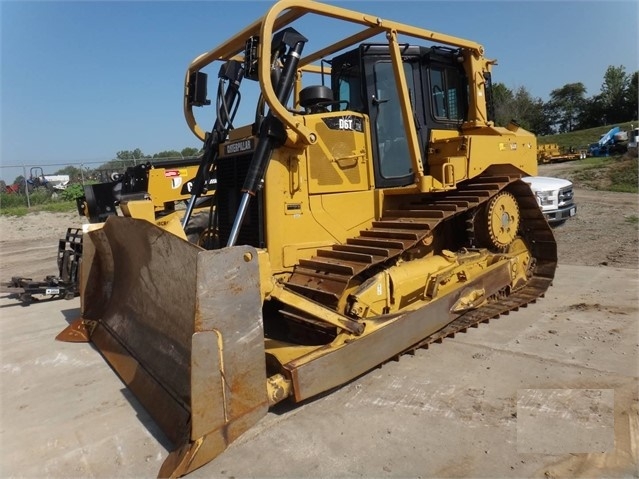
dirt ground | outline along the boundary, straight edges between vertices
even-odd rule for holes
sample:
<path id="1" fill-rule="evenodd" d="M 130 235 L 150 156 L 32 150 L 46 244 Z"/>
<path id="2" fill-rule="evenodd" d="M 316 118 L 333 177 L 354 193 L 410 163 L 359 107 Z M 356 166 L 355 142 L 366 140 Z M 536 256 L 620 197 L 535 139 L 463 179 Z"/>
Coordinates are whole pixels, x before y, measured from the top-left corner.
<path id="1" fill-rule="evenodd" d="M 639 198 L 637 194 L 611 192 L 589 189 L 572 177 L 580 167 L 579 161 L 539 166 L 539 175 L 566 178 L 574 181 L 575 201 L 578 207 L 577 216 L 554 228 L 558 246 L 559 263 L 575 265 L 596 266 L 610 266 L 636 269 L 639 264 Z"/>
<path id="2" fill-rule="evenodd" d="M 57 254 L 59 240 L 64 238 L 68 228 L 81 228 L 83 221 L 77 212 L 61 213 L 38 212 L 21 217 L 14 217 L 0 216 L 0 282 L 8 281 L 12 276 L 17 276 L 41 280 L 47 275 L 57 275 L 58 271 L 55 259 Z"/>
<path id="3" fill-rule="evenodd" d="M 639 260 L 638 228 L 639 210 L 638 195 L 591 190 L 576 183 L 577 216 L 554 228 L 559 254 L 558 282 L 537 305 L 472 332 L 378 369 L 322 399 L 289 412 L 275 412 L 210 465 L 194 473 L 192 477 L 257 477 L 288 470 L 296 460 L 307 477 L 353 477 L 371 477 L 371 469 L 330 469 L 347 449 L 352 456 L 343 460 L 352 466 L 380 462 L 375 476 L 434 477 L 637 477 L 639 410 L 637 399 L 637 353 L 639 346 L 637 322 L 636 283 Z M 142 427 L 129 415 L 120 417 L 123 430 L 113 432 L 108 426 L 117 414 L 130 413 L 131 406 L 120 396 L 107 419 L 102 410 L 80 434 L 63 415 L 45 409 L 37 397 L 19 391 L 43 388 L 51 372 L 37 367 L 68 355 L 70 388 L 82 386 L 78 376 L 86 368 L 87 384 L 103 385 L 102 395 L 116 394 L 121 386 L 109 371 L 90 349 L 50 343 L 60 324 L 48 325 L 45 338 L 32 353 L 16 345 L 11 337 L 31 338 L 43 322 L 37 316 L 51 320 L 50 308 L 77 313 L 78 299 L 15 308 L 0 297 L 1 318 L 32 314 L 31 322 L 3 321 L 2 347 L 3 407 L 2 436 L 13 437 L 10 430 L 25 429 L 24 440 L 2 459 L 7 476 L 52 477 L 113 477 L 124 473 L 140 477 L 154 474 L 166 454 L 166 444 L 148 438 L 152 424 L 148 420 L 130 443 L 123 436 L 134 433 L 124 427 Z M 39 213 L 20 218 L 0 216 L 0 283 L 16 276 L 39 278 L 57 273 L 55 259 L 59 241 L 69 227 L 81 227 L 83 220 L 75 212 L 62 214 Z M 580 431 L 597 431 L 602 444 L 586 444 L 611 453 L 571 454 L 582 445 L 565 443 L 566 435 L 548 436 L 547 430 L 561 431 L 556 422 L 567 419 L 559 406 L 551 408 L 558 416 L 527 406 L 561 402 L 568 387 L 587 394 L 601 394 L 592 417 L 592 398 L 580 398 L 595 423 Z M 363 414 L 371 445 L 387 444 L 390 459 L 355 445 L 360 443 L 361 428 L 351 423 L 336 436 L 333 430 L 355 413 Z M 451 410 L 458 408 L 471 419 L 473 435 L 461 427 L 449 445 Z M 541 165 L 539 175 L 569 177 L 576 164 Z M 456 440 L 465 455 L 453 465 L 439 448 L 444 443 L 454 449 Z M 128 457 L 119 444 L 142 444 L 146 462 L 137 450 Z M 465 361 L 462 376 L 450 380 L 450 365 Z M 406 452 L 419 443 L 425 443 L 433 454 Z M 17 360 L 34 353 L 36 366 L 29 369 Z M 535 427 L 525 426 L 539 410 L 550 423 L 534 422 Z M 407 427 L 419 418 L 430 418 L 419 432 Z M 62 405 L 67 399 L 54 384 L 42 396 L 61 394 Z M 37 449 L 42 461 L 37 465 L 26 452 Z M 89 439 L 91 428 L 99 428 L 98 439 Z M 8 459 L 21 450 L 25 453 L 21 459 Z M 93 377 L 105 368 L 105 378 Z M 418 376 L 425 382 L 410 386 Z M 34 370 L 43 376 L 29 379 Z M 422 401 L 416 407 L 412 393 Z M 477 410 L 475 402 L 489 406 Z M 303 454 L 295 448 L 304 443 Z M 610 411 L 614 399 L 614 420 Z M 579 431 L 570 438 L 580 439 Z"/>

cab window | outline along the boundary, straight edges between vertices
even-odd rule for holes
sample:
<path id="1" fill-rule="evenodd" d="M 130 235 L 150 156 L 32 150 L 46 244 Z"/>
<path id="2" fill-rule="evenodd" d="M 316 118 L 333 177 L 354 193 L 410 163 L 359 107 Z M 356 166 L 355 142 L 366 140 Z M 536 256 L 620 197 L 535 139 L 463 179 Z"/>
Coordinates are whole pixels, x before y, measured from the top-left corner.
<path id="1" fill-rule="evenodd" d="M 400 101 L 392 65 L 389 61 L 378 61 L 374 66 L 375 90 L 375 98 L 373 102 L 376 108 L 376 113 L 373 117 L 377 134 L 378 147 L 381 171 L 381 176 L 385 178 L 393 178 L 404 177 L 412 173 L 412 166 L 409 153 L 407 139 L 401 110 Z M 403 63 L 404 73 L 409 91 L 411 94 L 415 91 L 412 67 L 410 63 Z"/>
<path id="2" fill-rule="evenodd" d="M 459 73 L 456 69 L 434 66 L 429 69 L 431 104 L 431 113 L 435 119 L 445 121 L 458 121 L 463 120 L 463 113 L 464 109 L 462 103 L 464 97 L 461 90 L 462 86 Z"/>

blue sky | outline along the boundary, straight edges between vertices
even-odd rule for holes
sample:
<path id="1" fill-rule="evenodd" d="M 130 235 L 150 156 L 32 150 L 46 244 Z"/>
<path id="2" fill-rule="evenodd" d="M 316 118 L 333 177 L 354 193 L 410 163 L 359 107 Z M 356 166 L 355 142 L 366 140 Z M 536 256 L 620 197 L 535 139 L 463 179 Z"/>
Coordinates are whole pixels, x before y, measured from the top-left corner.
<path id="1" fill-rule="evenodd" d="M 114 157 L 117 151 L 139 148 L 148 155 L 164 150 L 202 146 L 187 127 L 181 110 L 185 69 L 193 58 L 214 47 L 264 13 L 272 1 L 40 1 L 36 2 L 0 0 L 1 89 L 0 94 L 0 178 L 11 182 L 23 170 L 12 165 L 42 166 L 46 174 L 55 172 L 59 164 L 82 163 L 93 168 Z M 547 100 L 551 91 L 568 83 L 583 82 L 589 96 L 599 93 L 606 67 L 624 65 L 628 74 L 638 70 L 638 45 L 639 2 L 579 1 L 376 1 L 332 1 L 328 3 L 476 41 L 484 46 L 487 57 L 499 60 L 492 79 L 512 88 L 524 85 L 533 96 Z M 308 50 L 313 49 L 312 39 L 326 40 L 332 29 L 305 22 L 303 34 L 309 38 Z M 253 96 L 246 94 L 236 123 L 248 123 L 254 110 Z M 201 113 L 201 124 L 209 129 L 214 119 L 212 106 Z M 209 74 L 209 97 L 214 96 L 217 70 Z"/>

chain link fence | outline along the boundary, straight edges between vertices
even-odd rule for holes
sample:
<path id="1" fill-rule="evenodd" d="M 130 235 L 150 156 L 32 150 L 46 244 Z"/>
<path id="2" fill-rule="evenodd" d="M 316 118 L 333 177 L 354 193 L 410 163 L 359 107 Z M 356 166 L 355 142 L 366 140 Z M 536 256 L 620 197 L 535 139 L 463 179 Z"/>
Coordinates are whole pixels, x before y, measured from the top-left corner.
<path id="1" fill-rule="evenodd" d="M 35 199 L 50 198 L 56 196 L 68 186 L 77 184 L 82 185 L 94 183 L 102 183 L 112 181 L 115 174 L 122 173 L 129 167 L 154 160 L 151 157 L 134 159 L 51 164 L 44 165 L 38 164 L 0 164 L 0 207 L 4 204 L 16 205 L 21 204 L 31 208 Z M 59 171 L 65 171 L 65 175 L 68 175 L 68 181 L 61 187 L 55 187 L 61 184 Z"/>

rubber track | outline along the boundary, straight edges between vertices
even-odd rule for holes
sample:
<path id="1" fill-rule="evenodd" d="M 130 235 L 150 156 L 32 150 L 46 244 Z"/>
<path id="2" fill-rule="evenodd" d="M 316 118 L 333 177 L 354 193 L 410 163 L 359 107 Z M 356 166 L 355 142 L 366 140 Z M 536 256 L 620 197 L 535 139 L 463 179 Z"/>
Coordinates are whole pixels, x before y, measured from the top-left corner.
<path id="1" fill-rule="evenodd" d="M 335 308 L 339 299 L 346 289 L 352 278 L 374 268 L 380 269 L 389 265 L 394 259 L 426 238 L 442 223 L 479 206 L 504 189 L 508 189 L 517 199 L 520 211 L 520 233 L 526 241 L 536 262 L 532 276 L 525 287 L 503 298 L 497 298 L 482 307 L 463 314 L 441 330 L 418 343 L 411 350 L 436 342 L 508 312 L 523 307 L 541 297 L 551 284 L 557 264 L 557 251 L 554 236 L 527 184 L 520 180 L 520 176 L 490 176 L 486 175 L 459 186 L 456 191 L 425 197 L 423 201 L 405 204 L 401 209 L 386 211 L 380 220 L 373 222 L 372 228 L 360 232 L 359 236 L 349 239 L 344 243 L 321 249 L 309 260 L 301 260 L 287 283 L 287 287 L 328 306 Z"/>

